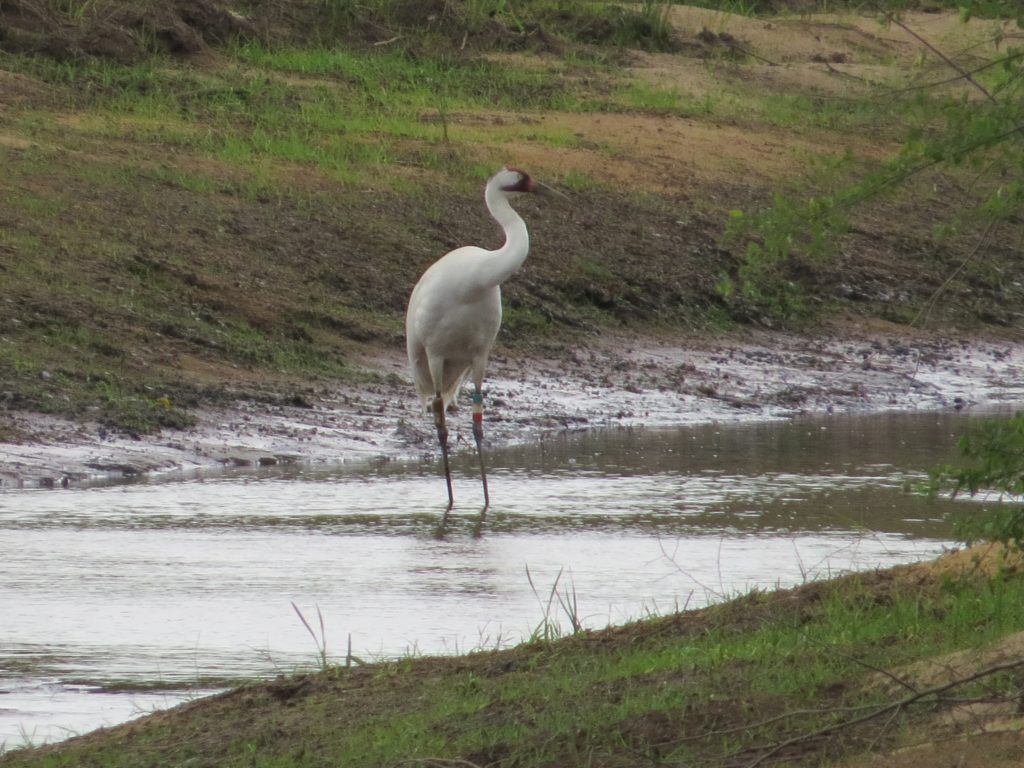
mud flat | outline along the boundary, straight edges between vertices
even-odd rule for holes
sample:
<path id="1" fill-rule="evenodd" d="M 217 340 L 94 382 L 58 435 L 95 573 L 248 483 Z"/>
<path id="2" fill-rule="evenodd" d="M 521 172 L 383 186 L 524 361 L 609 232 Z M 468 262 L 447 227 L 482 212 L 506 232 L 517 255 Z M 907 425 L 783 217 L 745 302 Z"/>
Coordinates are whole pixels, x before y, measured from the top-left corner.
<path id="1" fill-rule="evenodd" d="M 1019 341 L 874 334 L 812 337 L 757 331 L 709 341 L 673 343 L 665 339 L 610 337 L 556 358 L 494 358 L 488 379 L 488 437 L 493 445 L 538 439 L 552 431 L 615 426 L 658 426 L 767 420 L 811 414 L 1006 406 L 1024 402 L 1024 345 Z M 384 374 L 381 384 L 328 391 L 305 405 L 276 405 L 242 400 L 229 409 L 199 409 L 196 428 L 135 437 L 111 432 L 96 424 L 81 424 L 17 411 L 7 416 L 35 441 L 0 446 L 1 487 L 66 487 L 98 480 L 156 472 L 179 472 L 228 466 L 344 462 L 408 458 L 434 451 L 434 433 L 426 417 L 420 415 L 400 354 L 390 353 L 364 364 Z M 465 410 L 451 419 L 456 450 L 471 449 Z"/>

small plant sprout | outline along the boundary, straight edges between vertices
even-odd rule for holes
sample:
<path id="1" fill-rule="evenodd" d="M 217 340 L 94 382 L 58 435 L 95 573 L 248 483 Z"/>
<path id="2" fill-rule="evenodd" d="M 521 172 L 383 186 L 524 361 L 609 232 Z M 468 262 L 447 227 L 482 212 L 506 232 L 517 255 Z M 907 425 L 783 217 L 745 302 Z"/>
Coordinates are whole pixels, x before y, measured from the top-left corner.
<path id="1" fill-rule="evenodd" d="M 298 617 L 312 638 L 316 646 L 321 670 L 326 670 L 328 665 L 327 658 L 325 627 L 322 613 L 318 605 L 315 606 L 319 623 L 319 627 L 320 633 L 319 638 L 311 626 L 296 603 L 292 600 L 291 604 Z M 349 654 L 349 658 L 351 658 L 351 639 L 350 637 Z"/>
<path id="2" fill-rule="evenodd" d="M 581 632 L 584 627 L 580 616 L 577 596 L 574 583 L 570 581 L 570 585 L 561 592 L 557 589 L 565 568 L 560 568 L 545 602 L 541 597 L 533 580 L 528 565 L 526 571 L 528 581 L 544 615 L 540 622 L 533 632 L 533 639 L 548 641 L 556 639 L 562 634 L 556 619 L 552 619 L 552 611 L 556 601 L 565 613 L 570 623 L 573 634 Z"/>

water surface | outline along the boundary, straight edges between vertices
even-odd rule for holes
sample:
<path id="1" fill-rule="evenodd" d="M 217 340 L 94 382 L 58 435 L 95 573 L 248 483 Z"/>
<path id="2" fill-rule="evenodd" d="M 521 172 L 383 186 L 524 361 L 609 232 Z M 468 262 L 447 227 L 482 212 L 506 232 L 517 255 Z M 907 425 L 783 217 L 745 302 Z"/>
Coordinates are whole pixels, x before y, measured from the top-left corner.
<path id="1" fill-rule="evenodd" d="M 753 588 L 795 584 L 810 578 L 931 557 L 949 543 L 951 501 L 924 499 L 905 490 L 935 464 L 948 460 L 968 417 L 958 414 L 888 414 L 733 426 L 581 432 L 490 453 L 491 509 L 480 525 L 481 495 L 473 452 L 461 451 L 454 461 L 456 508 L 444 536 L 437 529 L 446 494 L 436 461 L 376 463 L 359 467 L 287 467 L 136 481 L 65 491 L 0 491 L 0 741 L 9 747 L 79 733 L 208 692 L 241 677 L 289 673 L 315 665 L 317 647 L 291 606 L 294 601 L 319 636 L 318 609 L 323 617 L 328 657 L 343 660 L 348 648 L 365 661 L 419 653 L 451 653 L 510 645 L 527 638 L 544 623 L 568 632 L 570 619 L 551 594 L 573 595 L 584 625 L 595 628 L 681 607 L 694 607 Z"/>

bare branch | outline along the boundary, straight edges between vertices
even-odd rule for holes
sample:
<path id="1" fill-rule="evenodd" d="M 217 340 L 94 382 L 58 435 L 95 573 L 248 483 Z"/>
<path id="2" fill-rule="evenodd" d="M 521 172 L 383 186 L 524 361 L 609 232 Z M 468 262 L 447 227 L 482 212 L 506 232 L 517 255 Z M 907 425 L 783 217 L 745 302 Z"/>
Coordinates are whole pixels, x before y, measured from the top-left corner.
<path id="1" fill-rule="evenodd" d="M 912 328 L 924 314 L 924 321 L 923 326 L 927 321 L 939 297 L 953 281 L 977 255 L 996 225 L 998 219 L 992 219 L 973 248 L 953 272 L 949 274 L 943 282 L 933 293 L 909 324 Z"/>
<path id="2" fill-rule="evenodd" d="M 917 689 L 909 683 L 888 670 L 868 663 L 851 655 L 845 653 L 834 648 L 828 648 L 832 653 L 867 669 L 887 677 L 902 687 L 913 693 L 917 693 Z M 821 643 L 805 635 L 804 638 L 807 642 L 822 647 L 826 647 Z"/>
<path id="3" fill-rule="evenodd" d="M 973 78 L 971 74 L 907 25 L 900 20 L 895 14 L 890 12 L 886 15 L 887 21 L 895 24 L 917 40 L 946 63 L 982 93 L 994 104 L 999 104 L 988 90 Z"/>
<path id="4" fill-rule="evenodd" d="M 887 714 L 893 717 L 906 707 L 929 697 L 939 698 L 940 694 L 966 684 L 980 680 L 991 675 L 1017 668 L 1024 667 L 1024 658 L 993 665 L 965 677 L 959 678 L 937 686 L 919 691 L 896 701 L 880 706 L 873 711 L 859 717 L 821 727 L 813 731 L 762 747 L 752 747 L 742 751 L 749 752 L 760 749 L 764 751 L 748 764 L 746 768 L 754 768 L 781 751 L 792 745 L 813 740 L 847 728 L 861 724 Z"/>
<path id="5" fill-rule="evenodd" d="M 885 92 L 884 96 L 894 96 L 919 90 L 924 90 L 952 83 L 969 78 L 973 75 L 1004 63 L 1024 56 L 1024 51 L 1000 57 L 970 70 L 959 70 L 956 76 L 945 79 L 922 84 L 905 87 Z"/>

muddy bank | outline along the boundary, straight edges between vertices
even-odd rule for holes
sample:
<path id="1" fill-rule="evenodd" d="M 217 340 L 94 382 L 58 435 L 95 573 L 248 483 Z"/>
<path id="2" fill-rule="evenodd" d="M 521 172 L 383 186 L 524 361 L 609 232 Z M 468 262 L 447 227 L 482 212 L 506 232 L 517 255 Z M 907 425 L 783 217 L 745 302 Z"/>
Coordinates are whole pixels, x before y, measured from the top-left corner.
<path id="1" fill-rule="evenodd" d="M 989 339 L 874 334 L 804 336 L 758 331 L 708 341 L 688 340 L 679 344 L 647 338 L 608 337 L 558 358 L 521 360 L 497 356 L 492 361 L 488 378 L 487 433 L 491 445 L 538 439 L 551 431 L 614 426 L 659 426 L 775 419 L 807 414 L 976 407 L 986 405 L 1024 403 L 1024 342 Z M 196 428 L 135 438 L 36 414 L 8 413 L 19 430 L 34 437 L 36 442 L 0 445 L 1 487 L 69 487 L 97 480 L 155 472 L 182 472 L 217 467 L 389 460 L 434 454 L 435 436 L 428 417 L 420 415 L 402 356 L 394 353 L 365 362 L 367 367 L 393 374 L 378 385 L 331 391 L 305 406 L 242 402 L 230 409 L 200 409 Z M 467 408 L 450 419 L 455 450 L 473 450 Z"/>

